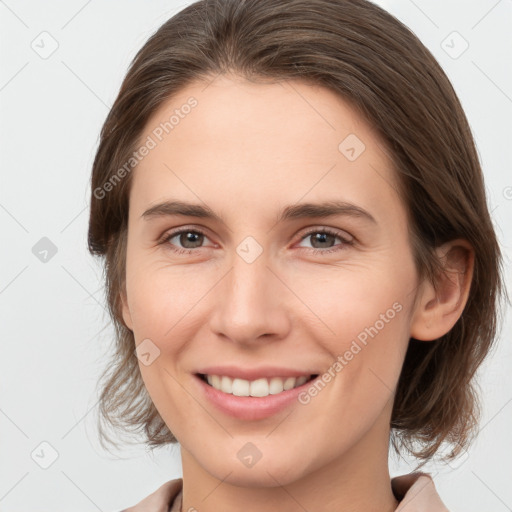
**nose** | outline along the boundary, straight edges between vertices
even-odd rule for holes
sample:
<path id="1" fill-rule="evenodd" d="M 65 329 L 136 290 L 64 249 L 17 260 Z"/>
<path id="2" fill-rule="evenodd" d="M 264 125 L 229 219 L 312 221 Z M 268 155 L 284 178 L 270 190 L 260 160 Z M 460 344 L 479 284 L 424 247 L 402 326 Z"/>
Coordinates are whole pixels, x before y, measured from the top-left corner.
<path id="1" fill-rule="evenodd" d="M 263 254 L 254 261 L 249 263 L 237 254 L 234 255 L 232 267 L 216 287 L 215 296 L 215 303 L 210 320 L 210 327 L 216 335 L 230 340 L 235 343 L 248 346 L 283 339 L 288 334 L 291 324 L 291 317 L 289 309 L 293 295 L 284 283 L 286 279 L 270 267 L 268 259 Z"/>

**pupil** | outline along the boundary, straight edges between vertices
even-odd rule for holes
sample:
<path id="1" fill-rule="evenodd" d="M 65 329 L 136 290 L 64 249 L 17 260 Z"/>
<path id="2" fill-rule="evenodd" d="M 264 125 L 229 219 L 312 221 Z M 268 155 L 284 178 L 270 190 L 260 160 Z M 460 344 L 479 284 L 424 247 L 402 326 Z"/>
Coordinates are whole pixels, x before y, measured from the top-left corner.
<path id="1" fill-rule="evenodd" d="M 324 243 L 326 242 L 325 238 L 327 237 L 331 237 L 333 236 L 327 233 L 317 233 L 314 237 L 314 239 L 315 241 L 319 241 L 320 243 Z"/>
<path id="2" fill-rule="evenodd" d="M 186 232 L 181 235 L 181 239 L 180 241 L 184 247 L 188 248 L 191 248 L 196 247 L 201 244 L 203 234 L 202 236 L 200 233 Z M 199 243 L 198 245 L 193 245 L 193 247 L 187 247 L 187 243 L 191 242 L 192 244 L 196 243 L 200 242 Z"/>

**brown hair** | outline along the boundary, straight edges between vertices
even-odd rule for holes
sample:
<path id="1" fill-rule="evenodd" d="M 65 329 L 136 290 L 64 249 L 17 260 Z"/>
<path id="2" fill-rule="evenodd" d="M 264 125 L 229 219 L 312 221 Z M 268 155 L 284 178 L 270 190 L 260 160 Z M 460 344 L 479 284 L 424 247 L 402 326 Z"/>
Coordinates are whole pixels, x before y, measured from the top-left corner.
<path id="1" fill-rule="evenodd" d="M 104 426 L 120 426 L 134 433 L 142 432 L 150 447 L 176 441 L 152 403 L 140 375 L 133 334 L 122 320 L 120 295 L 124 287 L 127 226 L 131 173 L 112 184 L 112 180 L 136 149 L 149 117 L 167 100 L 191 82 L 210 79 L 221 73 L 232 73 L 253 81 L 301 80 L 327 87 L 352 105 L 379 134 L 394 162 L 404 203 L 408 212 L 413 252 L 420 277 L 434 281 L 440 266 L 433 249 L 447 241 L 463 237 L 475 250 L 474 274 L 467 303 L 459 320 L 446 335 L 429 344 L 411 338 L 397 389 L 391 421 L 391 441 L 397 454 L 402 447 L 424 461 L 433 456 L 444 441 L 454 445 L 454 457 L 475 437 L 480 409 L 472 378 L 496 338 L 500 296 L 503 290 L 500 251 L 487 206 L 483 178 L 475 146 L 467 119 L 449 80 L 429 51 L 407 27 L 381 8 L 365 0 L 202 0 L 190 5 L 167 21 L 152 35 L 133 60 L 103 127 L 92 171 L 92 189 L 88 243 L 91 254 L 104 256 L 109 309 L 116 331 L 115 354 L 104 373 L 99 412 L 100 440 L 116 444 L 106 433 Z"/>

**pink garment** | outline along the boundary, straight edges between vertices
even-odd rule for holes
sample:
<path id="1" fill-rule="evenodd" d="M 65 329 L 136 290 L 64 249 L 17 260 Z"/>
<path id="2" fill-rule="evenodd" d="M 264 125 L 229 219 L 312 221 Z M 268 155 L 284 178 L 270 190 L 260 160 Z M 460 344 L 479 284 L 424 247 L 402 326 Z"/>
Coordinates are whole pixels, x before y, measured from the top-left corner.
<path id="1" fill-rule="evenodd" d="M 396 477 L 391 480 L 392 489 L 395 496 L 400 503 L 395 512 L 449 512 L 439 497 L 432 479 L 428 473 L 417 472 Z M 167 481 L 155 491 L 136 505 L 120 512 L 181 512 L 182 498 L 182 478 Z"/>

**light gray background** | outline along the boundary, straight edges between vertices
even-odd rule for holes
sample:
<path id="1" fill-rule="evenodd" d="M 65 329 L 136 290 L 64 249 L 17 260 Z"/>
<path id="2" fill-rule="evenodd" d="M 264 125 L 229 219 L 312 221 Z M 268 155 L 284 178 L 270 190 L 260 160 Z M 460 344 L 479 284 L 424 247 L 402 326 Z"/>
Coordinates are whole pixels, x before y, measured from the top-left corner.
<path id="1" fill-rule="evenodd" d="M 122 459 L 100 450 L 95 429 L 96 384 L 112 335 L 105 309 L 101 268 L 86 252 L 90 171 L 102 123 L 116 95 L 131 58 L 163 21 L 191 2 L 126 0 L 53 0 L 48 2 L 0 0 L 0 35 L 1 41 L 0 98 L 1 160 L 0 211 L 1 232 L 0 299 L 2 354 L 0 361 L 0 511 L 115 511 L 134 504 L 167 480 L 181 476 L 178 448 L 166 448 L 149 455 L 143 447 L 124 450 Z M 490 207 L 506 255 L 507 278 L 510 282 L 512 198 L 511 146 L 512 86 L 512 0 L 479 0 L 467 1 L 385 0 L 378 2 L 408 25 L 432 51 L 453 82 L 473 129 L 486 176 Z M 499 344 L 478 375 L 485 404 L 480 436 L 467 455 L 452 467 L 431 466 L 436 486 L 451 511 L 512 511 L 512 440 L 511 315 L 508 309 Z M 50 238 L 58 252 L 43 263 L 31 250 L 42 237 Z M 393 475 L 409 472 L 410 467 L 405 461 L 391 464 Z M 52 449 L 59 456 L 46 470 L 37 465 L 51 462 Z M 457 31 L 470 47 L 455 59 L 465 41 L 451 32 Z M 53 55 L 40 55 L 54 44 L 59 44 Z"/>

